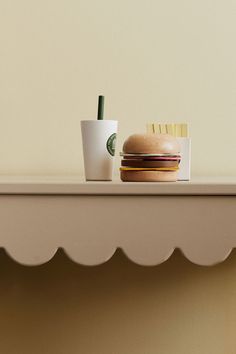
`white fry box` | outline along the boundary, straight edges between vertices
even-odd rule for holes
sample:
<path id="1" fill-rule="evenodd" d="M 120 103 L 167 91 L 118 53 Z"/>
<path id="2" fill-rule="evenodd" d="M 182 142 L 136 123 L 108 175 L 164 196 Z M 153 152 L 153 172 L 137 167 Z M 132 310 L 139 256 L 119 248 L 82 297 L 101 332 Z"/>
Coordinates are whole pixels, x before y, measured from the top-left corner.
<path id="1" fill-rule="evenodd" d="M 190 180 L 191 176 L 191 139 L 187 137 L 179 137 L 175 138 L 177 139 L 180 145 L 181 161 L 179 165 L 178 180 L 183 181 L 185 181 Z"/>

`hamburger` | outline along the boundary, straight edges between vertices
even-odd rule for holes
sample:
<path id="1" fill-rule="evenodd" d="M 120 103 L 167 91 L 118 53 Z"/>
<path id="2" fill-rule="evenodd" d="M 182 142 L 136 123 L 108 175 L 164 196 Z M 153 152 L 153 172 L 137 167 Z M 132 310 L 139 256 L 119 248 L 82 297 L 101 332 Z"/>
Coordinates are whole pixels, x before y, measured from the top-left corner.
<path id="1" fill-rule="evenodd" d="M 179 163 L 181 158 L 180 155 L 180 146 L 176 138 L 168 134 L 133 134 L 123 143 L 123 152 L 119 154 L 122 156 L 120 171 L 121 180 L 125 182 L 172 182 L 177 181 L 178 175 Z"/>

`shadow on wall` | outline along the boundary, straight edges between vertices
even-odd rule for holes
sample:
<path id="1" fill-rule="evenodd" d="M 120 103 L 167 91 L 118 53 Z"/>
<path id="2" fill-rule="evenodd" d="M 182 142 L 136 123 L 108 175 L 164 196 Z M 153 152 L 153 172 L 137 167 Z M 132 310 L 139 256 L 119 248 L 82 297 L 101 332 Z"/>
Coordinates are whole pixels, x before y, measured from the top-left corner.
<path id="1" fill-rule="evenodd" d="M 0 329 L 1 353 L 8 354 L 121 354 L 186 354 L 233 353 L 230 343 L 234 342 L 234 328 L 236 321 L 236 284 L 235 280 L 236 270 L 236 259 L 234 250 L 227 261 L 214 267 L 203 267 L 192 264 L 177 250 L 167 262 L 155 267 L 142 267 L 131 263 L 119 250 L 109 262 L 95 267 L 86 267 L 75 264 L 60 250 L 48 264 L 35 267 L 26 267 L 13 262 L 1 249 L 0 256 Z"/>

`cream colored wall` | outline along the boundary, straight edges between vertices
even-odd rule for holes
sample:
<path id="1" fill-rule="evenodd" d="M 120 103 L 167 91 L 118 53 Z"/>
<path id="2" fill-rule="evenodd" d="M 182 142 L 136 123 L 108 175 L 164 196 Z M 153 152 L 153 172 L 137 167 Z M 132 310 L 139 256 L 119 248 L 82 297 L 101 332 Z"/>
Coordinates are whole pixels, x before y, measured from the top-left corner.
<path id="1" fill-rule="evenodd" d="M 236 51 L 235 47 L 236 27 L 236 2 L 231 0 L 169 0 L 165 1 L 155 0 L 43 0 L 39 1 L 25 0 L 1 0 L 0 8 L 0 173 L 30 173 L 53 174 L 82 173 L 80 119 L 96 118 L 97 94 L 106 94 L 106 117 L 119 119 L 120 129 L 118 151 L 124 138 L 133 132 L 143 131 L 148 120 L 190 121 L 193 141 L 193 174 L 236 174 L 235 154 L 236 108 Z M 0 261 L 1 351 L 5 354 L 157 354 L 210 354 L 235 353 L 236 293 L 235 279 L 236 269 L 235 257 L 216 267 L 205 268 L 192 265 L 177 255 L 165 264 L 152 268 L 143 268 L 131 264 L 122 257 L 116 257 L 102 267 L 88 268 L 79 267 L 60 257 L 40 268 L 24 268 L 1 256 Z"/>
<path id="2" fill-rule="evenodd" d="M 120 128 L 118 151 L 126 135 L 144 130 L 146 122 L 151 120 L 176 121 L 190 121 L 193 141 L 193 174 L 236 174 L 236 166 L 231 155 L 236 152 L 235 134 L 236 130 L 236 51 L 235 47 L 236 29 L 236 2 L 231 0 L 182 0 L 176 1 L 142 0 L 43 0 L 39 1 L 25 0 L 2 0 L 0 6 L 0 173 L 82 173 L 82 162 L 80 128 L 80 119 L 96 118 L 97 94 L 104 93 L 107 99 L 106 116 L 118 119 Z"/>

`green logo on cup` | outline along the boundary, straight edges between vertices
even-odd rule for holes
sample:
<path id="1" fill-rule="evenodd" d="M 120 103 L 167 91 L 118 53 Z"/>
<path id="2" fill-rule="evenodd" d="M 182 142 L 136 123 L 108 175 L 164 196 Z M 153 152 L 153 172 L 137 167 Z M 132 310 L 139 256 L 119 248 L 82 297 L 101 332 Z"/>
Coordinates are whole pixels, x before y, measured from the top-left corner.
<path id="1" fill-rule="evenodd" d="M 108 138 L 107 142 L 106 147 L 107 145 L 107 149 L 110 154 L 110 155 L 114 156 L 115 155 L 115 151 L 116 137 L 116 133 L 114 133 Z"/>

